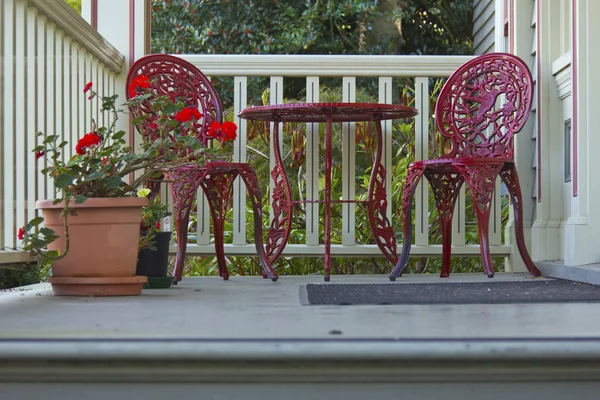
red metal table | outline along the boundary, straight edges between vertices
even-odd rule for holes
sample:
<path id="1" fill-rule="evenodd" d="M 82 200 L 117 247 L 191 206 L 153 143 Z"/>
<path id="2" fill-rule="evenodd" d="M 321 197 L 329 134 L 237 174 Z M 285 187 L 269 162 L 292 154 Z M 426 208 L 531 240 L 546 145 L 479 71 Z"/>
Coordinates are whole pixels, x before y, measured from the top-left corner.
<path id="1" fill-rule="evenodd" d="M 339 122 L 374 122 L 376 127 L 376 153 L 370 179 L 367 200 L 370 224 L 376 243 L 386 258 L 394 264 L 398 261 L 394 231 L 386 215 L 387 199 L 385 184 L 386 171 L 382 161 L 382 120 L 398 119 L 414 117 L 419 112 L 414 108 L 400 105 L 369 103 L 295 103 L 266 106 L 250 107 L 240 112 L 238 116 L 248 120 L 274 122 L 274 130 L 273 134 L 275 166 L 271 173 L 274 184 L 272 199 L 272 219 L 267 238 L 266 251 L 269 261 L 273 262 L 282 252 L 288 240 L 291 228 L 292 208 L 296 203 L 316 202 L 324 204 L 324 239 L 325 243 L 324 278 L 328 282 L 330 278 L 330 231 L 331 203 L 356 202 L 356 200 L 331 200 L 332 143 L 332 124 Z M 280 151 L 279 122 L 325 123 L 325 189 L 323 201 L 295 201 L 291 199 L 291 189 L 285 171 Z"/>

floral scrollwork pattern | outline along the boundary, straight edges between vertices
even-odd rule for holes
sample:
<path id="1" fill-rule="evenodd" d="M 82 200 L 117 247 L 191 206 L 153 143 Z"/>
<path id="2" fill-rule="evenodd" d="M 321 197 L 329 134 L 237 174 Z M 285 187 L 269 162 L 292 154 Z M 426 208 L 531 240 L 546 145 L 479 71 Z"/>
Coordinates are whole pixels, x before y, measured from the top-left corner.
<path id="1" fill-rule="evenodd" d="M 271 176 L 273 181 L 273 189 L 271 207 L 271 211 L 273 215 L 267 237 L 266 247 L 266 251 L 269 262 L 274 262 L 279 256 L 283 250 L 286 244 L 291 231 L 292 213 L 292 207 L 291 192 L 284 169 L 281 163 L 277 163 L 271 172 Z"/>
<path id="2" fill-rule="evenodd" d="M 369 220 L 375 241 L 382 252 L 387 259 L 395 265 L 398 259 L 396 249 L 396 241 L 393 228 L 390 221 L 387 217 L 386 212 L 388 205 L 385 183 L 386 171 L 382 164 L 380 163 L 375 166 L 370 180 L 368 210 L 369 208 Z"/>

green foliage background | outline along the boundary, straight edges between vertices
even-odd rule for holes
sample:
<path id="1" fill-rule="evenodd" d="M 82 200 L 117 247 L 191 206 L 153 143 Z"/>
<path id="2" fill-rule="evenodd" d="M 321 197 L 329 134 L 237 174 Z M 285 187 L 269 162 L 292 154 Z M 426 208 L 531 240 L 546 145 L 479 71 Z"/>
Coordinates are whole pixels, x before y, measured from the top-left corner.
<path id="1" fill-rule="evenodd" d="M 72 8 L 80 14 L 81 14 L 81 0 L 65 0 Z"/>

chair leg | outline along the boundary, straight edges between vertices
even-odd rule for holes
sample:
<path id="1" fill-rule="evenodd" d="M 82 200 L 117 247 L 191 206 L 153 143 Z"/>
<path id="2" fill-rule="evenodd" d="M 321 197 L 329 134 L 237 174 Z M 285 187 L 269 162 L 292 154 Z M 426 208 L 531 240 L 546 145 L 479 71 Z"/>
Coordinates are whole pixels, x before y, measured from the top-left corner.
<path id="1" fill-rule="evenodd" d="M 213 224 L 214 238 L 216 258 L 220 275 L 225 280 L 229 279 L 224 250 L 224 224 L 230 201 L 233 190 L 233 184 L 238 172 L 216 173 L 214 172 L 205 178 L 200 185 L 205 193 L 209 203 Z"/>
<path id="2" fill-rule="evenodd" d="M 173 273 L 174 278 L 174 284 L 182 280 L 182 276 L 186 257 L 189 216 L 195 200 L 197 190 L 206 172 L 196 173 L 187 169 L 183 168 L 164 172 L 164 177 L 169 183 L 173 199 L 173 214 L 175 221 L 177 237 L 177 252 L 175 265 Z"/>
<path id="3" fill-rule="evenodd" d="M 174 284 L 182 280 L 182 275 L 186 257 L 189 216 L 190 212 L 188 208 L 187 212 L 183 212 L 181 217 L 176 217 L 175 220 L 177 239 L 177 251 L 175 265 L 173 273 L 174 278 Z"/>
<path id="4" fill-rule="evenodd" d="M 500 175 L 508 190 L 513 204 L 514 216 L 514 228 L 517 247 L 522 258 L 530 274 L 536 277 L 541 276 L 541 272 L 535 265 L 529 255 L 525 242 L 523 230 L 523 223 L 522 196 L 516 168 L 514 164 L 509 164 L 506 168 L 501 171 Z"/>
<path id="5" fill-rule="evenodd" d="M 403 241 L 403 247 L 398 261 L 389 275 L 389 279 L 392 281 L 401 276 L 408 263 L 412 242 L 412 205 L 414 193 L 418 183 L 423 175 L 425 168 L 423 165 L 410 165 L 408 171 L 403 189 L 402 198 L 403 230 L 404 234 Z"/>
<path id="6" fill-rule="evenodd" d="M 268 259 L 264 248 L 263 239 L 262 204 L 261 199 L 260 188 L 258 184 L 258 180 L 255 170 L 249 167 L 241 167 L 237 169 L 240 176 L 241 176 L 246 186 L 248 194 L 251 200 L 253 210 L 254 224 L 254 236 L 256 249 L 259 262 L 262 272 L 263 278 L 269 278 L 273 281 L 277 281 L 278 276 Z"/>
<path id="7" fill-rule="evenodd" d="M 460 192 L 460 189 L 464 181 L 463 177 L 456 171 L 452 170 L 446 171 L 426 171 L 426 176 L 432 188 L 439 219 L 442 237 L 442 264 L 440 277 L 449 277 L 451 269 L 452 222 L 456 201 Z"/>
<path id="8" fill-rule="evenodd" d="M 480 243 L 480 249 L 484 271 L 488 277 L 492 278 L 494 273 L 489 246 L 489 220 L 495 184 L 498 175 L 503 167 L 503 162 L 492 163 L 488 162 L 484 163 L 464 165 L 454 165 L 460 171 L 468 185 L 473 197 L 473 204 L 475 208 L 478 224 L 478 232 Z"/>

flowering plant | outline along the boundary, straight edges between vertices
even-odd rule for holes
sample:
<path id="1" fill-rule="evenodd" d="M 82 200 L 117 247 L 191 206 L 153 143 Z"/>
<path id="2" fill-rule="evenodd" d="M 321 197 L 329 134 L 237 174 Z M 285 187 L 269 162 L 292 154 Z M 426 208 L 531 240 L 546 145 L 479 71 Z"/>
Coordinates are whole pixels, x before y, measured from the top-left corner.
<path id="1" fill-rule="evenodd" d="M 101 98 L 100 111 L 110 114 L 108 127 L 98 127 L 92 120 L 92 129 L 77 141 L 74 154 L 71 158 L 63 157 L 69 143 L 60 140 L 59 135 L 46 135 L 38 133 L 42 143 L 33 149 L 37 159 L 44 159 L 47 166 L 40 172 L 52 178 L 57 194 L 54 204 L 62 202 L 66 247 L 62 253 L 45 250 L 46 246 L 58 238 L 53 230 L 42 226 L 43 219 L 39 217 L 34 218 L 18 231 L 18 236 L 23 242 L 23 249 L 31 251 L 43 267 L 47 267 L 53 262 L 67 255 L 69 243 L 68 217 L 76 214 L 76 204 L 83 203 L 88 197 L 134 197 L 138 188 L 149 178 L 160 174 L 162 170 L 206 159 L 213 151 L 203 146 L 195 136 L 187 134 L 195 120 L 203 117 L 198 110 L 163 96 L 152 97 L 153 111 L 160 117 L 152 122 L 154 133 L 152 139 L 145 137 L 135 153 L 125 140 L 125 131 L 116 129 L 121 110 L 116 107 L 116 95 Z M 134 81 L 129 89 L 135 96 L 126 105 L 132 105 L 147 100 L 153 94 L 144 92 L 151 85 L 147 77 Z M 217 124 L 210 129 L 210 135 L 222 141 L 235 139 L 235 129 L 227 124 Z M 89 92 L 88 100 L 92 101 L 98 96 L 89 82 L 83 90 L 85 94 Z M 165 213 L 158 202 L 146 208 L 156 215 L 155 211 Z M 144 117 L 133 119 L 132 123 L 137 126 L 144 124 Z"/>
<path id="2" fill-rule="evenodd" d="M 155 236 L 157 232 L 161 232 L 163 228 L 161 222 L 166 217 L 171 215 L 166 204 L 162 204 L 157 196 L 152 199 L 149 199 L 149 204 L 142 209 L 142 220 L 140 224 L 140 230 L 139 249 L 148 248 L 152 250 L 156 250 L 155 243 Z M 137 191 L 137 197 L 149 197 L 151 190 L 147 188 L 144 188 Z"/>

